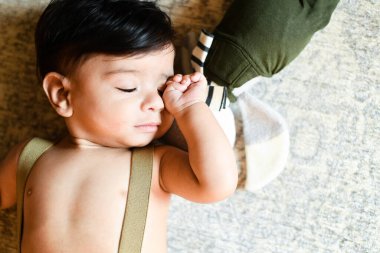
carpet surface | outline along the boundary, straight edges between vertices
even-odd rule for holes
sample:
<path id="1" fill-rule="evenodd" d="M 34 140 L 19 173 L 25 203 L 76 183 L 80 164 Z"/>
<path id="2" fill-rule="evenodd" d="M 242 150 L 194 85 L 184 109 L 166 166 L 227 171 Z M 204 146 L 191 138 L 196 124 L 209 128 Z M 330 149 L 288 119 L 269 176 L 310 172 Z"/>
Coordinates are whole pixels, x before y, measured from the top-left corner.
<path id="1" fill-rule="evenodd" d="M 380 0 L 341 0 L 328 26 L 313 37 L 310 43 L 296 60 L 274 77 L 261 79 L 245 91 L 271 106 L 284 116 L 289 126 L 291 138 L 290 154 L 286 168 L 281 175 L 261 190 L 254 193 L 239 190 L 229 199 L 219 203 L 207 205 L 195 204 L 173 196 L 169 219 L 169 233 L 168 244 L 170 253 L 190 253 L 313 252 L 380 252 L 380 149 Z M 52 112 L 35 77 L 34 66 L 33 31 L 37 17 L 48 0 L 0 0 L 0 158 L 13 145 L 21 140 L 34 135 L 54 139 L 63 132 L 62 121 Z M 177 45 L 189 30 L 198 31 L 202 28 L 212 29 L 220 20 L 231 0 L 158 0 L 159 5 L 172 17 L 178 36 Z M 15 208 L 0 212 L 0 253 L 15 253 Z M 241 123 L 237 112 L 238 139 L 236 149 L 243 176 L 244 172 L 243 141 L 241 137 Z"/>

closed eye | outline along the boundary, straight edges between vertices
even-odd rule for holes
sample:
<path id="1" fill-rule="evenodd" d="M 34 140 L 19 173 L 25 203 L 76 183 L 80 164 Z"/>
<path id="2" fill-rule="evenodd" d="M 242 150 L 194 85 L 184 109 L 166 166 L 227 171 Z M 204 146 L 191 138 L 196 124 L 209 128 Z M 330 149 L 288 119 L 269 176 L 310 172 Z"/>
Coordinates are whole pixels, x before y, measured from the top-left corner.
<path id="1" fill-rule="evenodd" d="M 131 93 L 132 92 L 136 91 L 136 88 L 125 89 L 121 88 L 116 88 L 119 90 L 123 92 Z"/>

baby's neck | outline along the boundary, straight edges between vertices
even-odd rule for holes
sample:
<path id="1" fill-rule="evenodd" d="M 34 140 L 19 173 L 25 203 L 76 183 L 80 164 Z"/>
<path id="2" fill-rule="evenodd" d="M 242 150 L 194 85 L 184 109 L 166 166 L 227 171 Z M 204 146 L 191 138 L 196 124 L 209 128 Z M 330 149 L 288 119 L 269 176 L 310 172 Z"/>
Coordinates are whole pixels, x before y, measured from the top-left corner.
<path id="1" fill-rule="evenodd" d="M 127 147 L 114 147 L 103 145 L 100 143 L 95 142 L 84 138 L 79 138 L 74 136 L 68 135 L 68 136 L 64 138 L 61 142 L 61 144 L 70 148 L 89 149 L 121 149 L 125 150 L 126 149 L 130 149 Z"/>

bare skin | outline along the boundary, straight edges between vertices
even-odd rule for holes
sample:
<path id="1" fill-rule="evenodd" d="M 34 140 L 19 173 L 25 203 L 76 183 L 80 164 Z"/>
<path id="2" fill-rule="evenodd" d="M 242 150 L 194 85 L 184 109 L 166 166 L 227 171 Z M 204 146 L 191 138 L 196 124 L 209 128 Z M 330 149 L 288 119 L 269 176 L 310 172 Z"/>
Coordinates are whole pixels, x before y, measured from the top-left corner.
<path id="1" fill-rule="evenodd" d="M 128 189 L 131 153 L 128 149 L 116 148 L 79 148 L 68 140 L 64 140 L 46 153 L 33 168 L 26 187 L 24 209 L 25 214 L 23 244 L 23 252 L 117 252 Z M 148 214 L 143 247 L 143 252 L 166 252 L 166 223 L 170 194 L 162 190 L 159 183 L 159 157 L 155 156 Z"/>
<path id="2" fill-rule="evenodd" d="M 153 173 L 150 199 L 142 252 L 166 252 L 166 225 L 170 195 L 175 194 L 196 202 L 207 203 L 222 200 L 234 192 L 237 181 L 237 171 L 233 151 L 227 139 L 204 101 L 206 94 L 206 79 L 199 73 L 172 76 L 172 70 L 174 54 L 171 47 L 163 51 L 130 58 L 111 57 L 102 55 L 92 57 L 80 66 L 72 76 L 64 77 L 57 73 L 50 73 L 45 77 L 43 86 L 52 106 L 65 120 L 70 135 L 44 153 L 33 168 L 26 184 L 24 210 L 24 226 L 22 244 L 22 253 L 87 252 L 117 253 L 128 190 L 131 154 L 130 148 L 144 146 L 165 133 L 175 118 L 188 144 L 188 152 L 164 145 L 155 147 Z M 0 185 L 1 207 L 6 208 L 14 205 L 16 201 L 15 180 L 18 158 L 24 143 L 14 147 L 0 165 Z"/>

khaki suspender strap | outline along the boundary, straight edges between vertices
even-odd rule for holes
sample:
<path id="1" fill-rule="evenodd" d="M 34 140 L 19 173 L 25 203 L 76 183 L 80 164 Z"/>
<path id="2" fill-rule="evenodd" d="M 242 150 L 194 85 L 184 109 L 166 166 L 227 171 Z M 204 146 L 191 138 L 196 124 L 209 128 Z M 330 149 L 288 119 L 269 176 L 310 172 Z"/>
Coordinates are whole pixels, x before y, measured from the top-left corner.
<path id="1" fill-rule="evenodd" d="M 17 172 L 17 190 L 16 188 L 17 194 L 17 230 L 18 248 L 18 252 L 21 252 L 21 244 L 23 224 L 23 208 L 25 187 L 28 176 L 31 169 L 39 157 L 49 148 L 53 145 L 53 143 L 43 139 L 38 138 L 34 138 L 28 142 L 21 153 L 19 158 Z"/>
<path id="2" fill-rule="evenodd" d="M 149 146 L 144 148 L 134 149 L 132 153 L 132 161 L 127 201 L 119 247 L 119 253 L 140 253 L 141 251 L 145 228 L 146 218 L 148 209 L 151 181 L 152 177 L 153 157 L 153 147 Z M 21 252 L 21 245 L 23 222 L 23 216 L 24 194 L 27 179 L 31 169 L 40 156 L 53 145 L 53 143 L 39 138 L 34 138 L 27 143 L 20 155 L 18 164 L 17 175 L 17 228 L 18 252 Z"/>
<path id="3" fill-rule="evenodd" d="M 153 159 L 153 146 L 148 146 L 148 147 L 132 149 L 132 161 L 128 193 L 123 225 L 121 233 L 119 248 L 119 253 L 140 253 L 141 251 L 145 228 L 149 199 L 152 175 Z"/>

